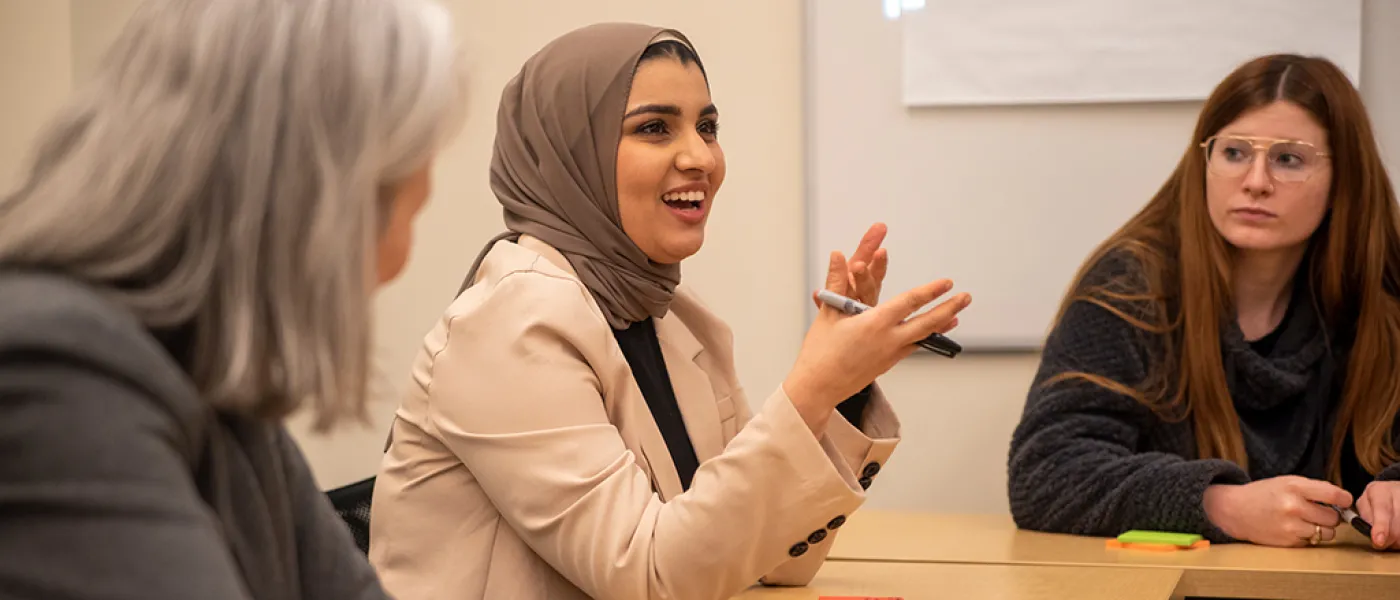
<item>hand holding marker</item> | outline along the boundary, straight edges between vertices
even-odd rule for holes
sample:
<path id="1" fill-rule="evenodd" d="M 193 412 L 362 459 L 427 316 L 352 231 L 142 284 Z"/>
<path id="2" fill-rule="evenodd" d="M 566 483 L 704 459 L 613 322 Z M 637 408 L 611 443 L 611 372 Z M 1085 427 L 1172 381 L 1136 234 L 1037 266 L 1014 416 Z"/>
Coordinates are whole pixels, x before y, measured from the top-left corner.
<path id="1" fill-rule="evenodd" d="M 1371 525 L 1366 521 L 1356 512 L 1351 508 L 1343 508 L 1333 505 L 1327 505 L 1331 508 L 1338 512 L 1340 517 L 1352 525 L 1355 530 L 1369 538 L 1372 533 Z"/>
<path id="2" fill-rule="evenodd" d="M 871 309 L 870 307 L 854 300 L 824 289 L 817 292 L 818 300 L 849 315 L 856 315 Z M 949 358 L 953 358 L 962 351 L 962 347 L 952 340 L 936 332 L 920 340 L 916 344 L 933 352 Z"/>

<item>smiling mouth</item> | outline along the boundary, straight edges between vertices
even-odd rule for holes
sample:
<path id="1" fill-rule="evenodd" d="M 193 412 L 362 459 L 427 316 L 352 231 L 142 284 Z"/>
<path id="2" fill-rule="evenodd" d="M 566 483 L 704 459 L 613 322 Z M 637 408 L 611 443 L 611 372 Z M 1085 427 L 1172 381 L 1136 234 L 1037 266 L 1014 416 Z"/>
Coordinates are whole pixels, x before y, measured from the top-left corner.
<path id="1" fill-rule="evenodd" d="M 673 208 L 681 210 L 696 210 L 700 209 L 705 199 L 705 193 L 701 191 L 691 191 L 687 192 L 674 192 L 663 195 L 662 199 L 665 204 Z"/>

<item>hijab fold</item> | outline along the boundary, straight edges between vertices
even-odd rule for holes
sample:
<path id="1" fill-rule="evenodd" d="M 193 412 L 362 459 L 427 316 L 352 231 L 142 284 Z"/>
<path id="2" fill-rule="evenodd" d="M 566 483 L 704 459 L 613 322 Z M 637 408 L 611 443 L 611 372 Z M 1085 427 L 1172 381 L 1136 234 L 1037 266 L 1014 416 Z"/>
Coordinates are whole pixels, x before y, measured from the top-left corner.
<path id="1" fill-rule="evenodd" d="M 626 329 L 631 323 L 666 315 L 680 277 L 680 266 L 652 262 L 622 229 L 617 198 L 617 150 L 633 76 L 644 49 L 659 39 L 674 39 L 689 46 L 690 42 L 677 31 L 637 24 L 605 23 L 581 28 L 556 39 L 530 58 L 504 89 L 497 117 L 497 130 L 490 172 L 490 186 L 503 208 L 507 232 L 496 237 L 480 251 L 461 287 L 470 286 L 483 259 L 497 241 L 518 239 L 522 233 L 539 239 L 562 252 L 596 301 L 612 328 Z"/>

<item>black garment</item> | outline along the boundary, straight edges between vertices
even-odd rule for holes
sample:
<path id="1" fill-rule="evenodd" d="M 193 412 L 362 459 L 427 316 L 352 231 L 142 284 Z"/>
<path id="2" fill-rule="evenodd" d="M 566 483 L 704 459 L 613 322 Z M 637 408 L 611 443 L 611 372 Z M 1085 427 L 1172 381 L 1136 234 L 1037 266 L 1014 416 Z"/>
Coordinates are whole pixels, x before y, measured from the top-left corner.
<path id="1" fill-rule="evenodd" d="M 625 357 L 667 446 L 684 490 L 689 489 L 699 462 L 670 381 L 653 319 L 633 323 L 628 329 L 613 329 L 614 336 Z M 869 401 L 873 387 L 868 387 L 838 405 L 838 412 L 859 430 L 862 424 L 864 411 Z"/>
<path id="2" fill-rule="evenodd" d="M 841 403 L 837 408 L 838 413 L 857 429 L 862 429 L 864 413 L 871 397 L 873 390 L 873 383 Z"/>
<path id="3" fill-rule="evenodd" d="M 656 333 L 654 321 L 649 318 L 624 329 L 613 329 L 614 335 L 629 365 L 670 453 L 683 489 L 689 488 L 699 464 L 672 386 Z"/>
<path id="4" fill-rule="evenodd" d="M 1098 375 L 1133 387 L 1144 381 L 1162 339 L 1141 331 L 1107 309 L 1088 302 L 1074 302 L 1049 337 L 1021 421 L 1013 435 L 1009 459 L 1009 497 L 1014 519 L 1022 528 L 1110 537 L 1134 528 L 1200 533 L 1220 542 L 1230 539 L 1203 514 L 1202 499 L 1205 488 L 1214 483 L 1242 483 L 1286 474 L 1325 479 L 1336 407 L 1339 403 L 1348 336 L 1326 333 L 1308 296 L 1298 292 L 1265 357 L 1252 348 L 1232 321 L 1222 329 L 1221 350 L 1228 387 L 1239 418 L 1249 462 L 1249 472 L 1228 461 L 1195 459 L 1195 439 L 1190 420 L 1168 421 L 1135 400 L 1092 384 L 1073 380 L 1046 386 L 1044 382 L 1059 374 L 1077 371 Z M 1141 289 L 1140 269 L 1130 257 L 1115 254 L 1093 268 L 1087 278 L 1088 286 L 1127 281 L 1129 285 L 1115 284 L 1116 291 Z M 1357 496 L 1372 478 L 1358 464 L 1349 446 L 1343 449 L 1344 487 Z M 1400 464 L 1380 472 L 1378 480 L 1400 479 Z M 1124 305 L 1129 314 L 1140 314 L 1140 308 Z"/>

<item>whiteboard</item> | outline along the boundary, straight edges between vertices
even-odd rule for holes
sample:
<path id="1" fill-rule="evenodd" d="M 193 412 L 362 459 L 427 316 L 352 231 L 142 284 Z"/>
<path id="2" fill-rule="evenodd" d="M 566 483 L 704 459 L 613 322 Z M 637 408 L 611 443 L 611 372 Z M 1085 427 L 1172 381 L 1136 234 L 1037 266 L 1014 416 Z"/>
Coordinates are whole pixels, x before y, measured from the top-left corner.
<path id="1" fill-rule="evenodd" d="M 1090 251 L 1146 203 L 1189 149 L 1200 101 L 973 105 L 914 108 L 905 105 L 903 52 L 908 21 L 885 19 L 877 1 L 808 0 L 806 51 L 807 279 L 812 288 L 821 284 L 830 250 L 852 251 L 864 229 L 875 220 L 889 224 L 891 264 L 885 287 L 886 297 L 938 277 L 948 277 L 974 297 L 952 337 L 970 350 L 1023 350 L 1039 348 L 1073 275 Z M 1344 10 L 1354 2 L 1317 2 Z M 1138 7 L 1158 7 L 1158 3 L 1131 2 Z M 930 0 L 925 10 L 934 10 L 941 2 Z"/>
<path id="2" fill-rule="evenodd" d="M 904 103 L 917 106 L 1087 102 L 1203 100 L 1215 85 L 1240 63 L 1261 55 L 1283 52 L 1325 56 L 1338 64 L 1359 85 L 1361 50 L 1361 0 L 1173 0 L 1165 3 L 1128 0 L 936 0 L 903 14 Z"/>

